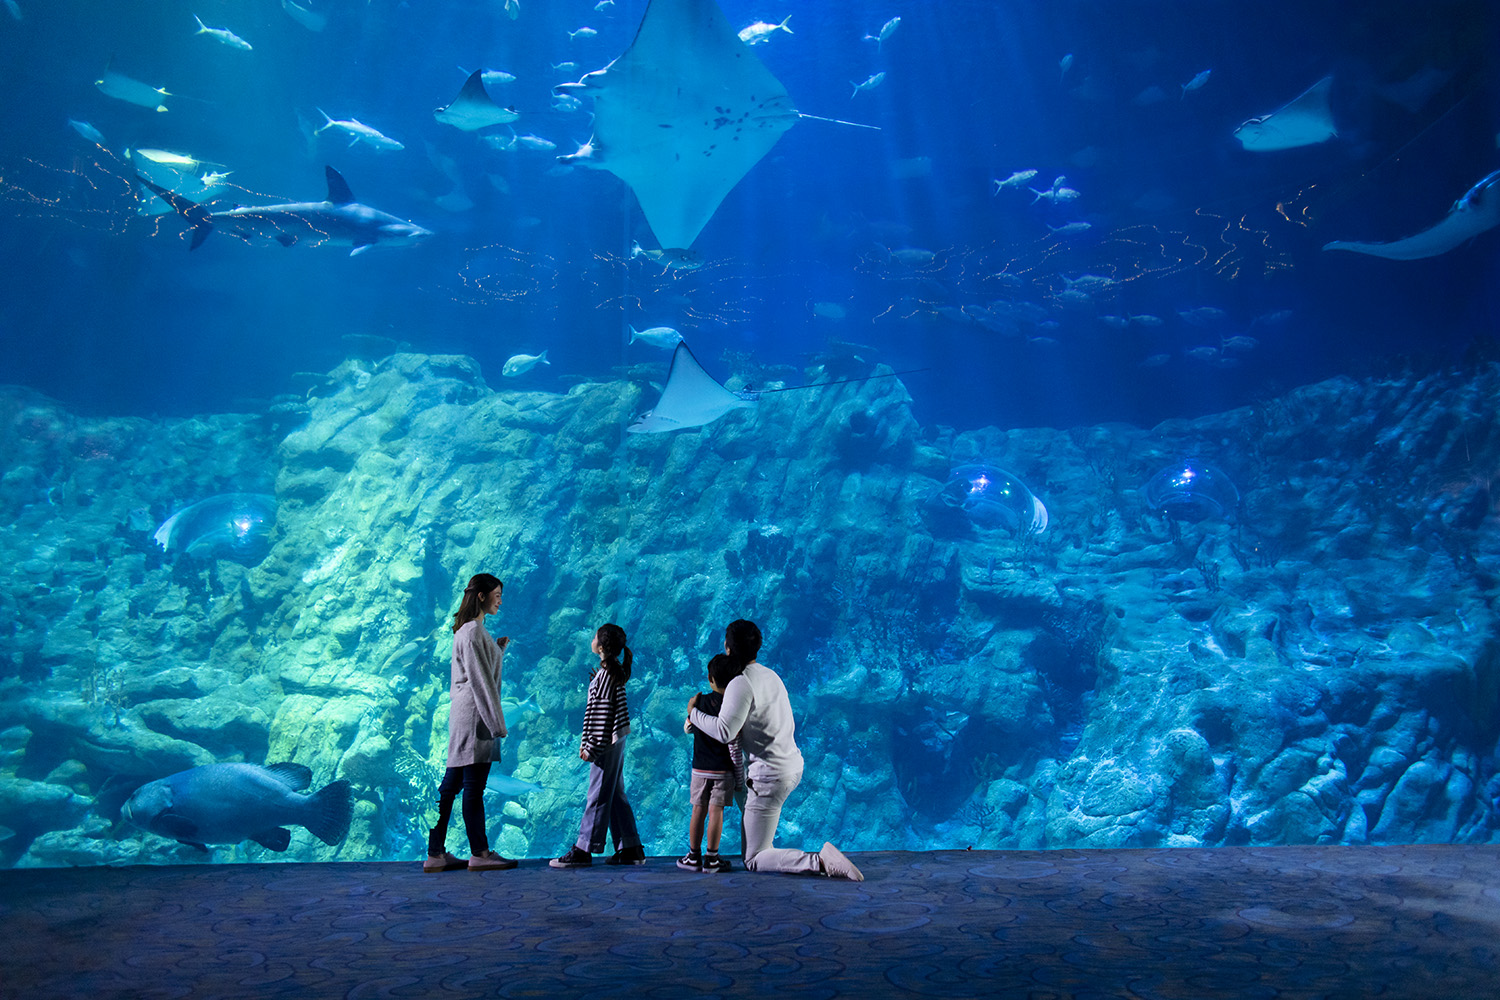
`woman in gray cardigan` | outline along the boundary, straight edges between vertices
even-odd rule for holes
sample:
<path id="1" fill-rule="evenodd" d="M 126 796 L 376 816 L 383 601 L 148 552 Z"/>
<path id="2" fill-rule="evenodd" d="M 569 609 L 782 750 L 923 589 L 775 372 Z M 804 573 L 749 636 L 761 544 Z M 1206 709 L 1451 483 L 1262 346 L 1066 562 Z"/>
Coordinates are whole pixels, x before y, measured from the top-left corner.
<path id="1" fill-rule="evenodd" d="M 465 867 L 471 870 L 514 869 L 518 864 L 489 849 L 484 814 L 483 795 L 492 764 L 500 758 L 499 740 L 507 734 L 500 698 L 502 660 L 509 636 L 494 640 L 484 628 L 484 617 L 497 612 L 502 600 L 503 582 L 489 574 L 482 573 L 471 577 L 454 620 L 454 638 L 451 663 L 449 742 L 446 774 L 439 786 L 439 816 L 437 826 L 429 832 L 428 854 L 423 866 L 424 872 L 439 872 Z M 453 802 L 462 790 L 462 815 L 472 854 L 467 862 L 445 851 L 446 839 Z"/>

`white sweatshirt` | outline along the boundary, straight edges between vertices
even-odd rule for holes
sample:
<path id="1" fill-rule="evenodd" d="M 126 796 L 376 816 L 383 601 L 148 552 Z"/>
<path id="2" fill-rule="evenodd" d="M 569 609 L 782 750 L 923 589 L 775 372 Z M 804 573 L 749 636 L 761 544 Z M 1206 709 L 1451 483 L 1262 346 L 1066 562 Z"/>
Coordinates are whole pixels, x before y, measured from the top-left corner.
<path id="1" fill-rule="evenodd" d="M 747 771 L 751 779 L 768 772 L 783 774 L 802 770 L 804 760 L 794 741 L 795 724 L 787 690 L 778 674 L 757 662 L 753 662 L 726 686 L 718 716 L 708 715 L 694 708 L 690 714 L 692 724 L 711 737 L 725 743 L 737 737 L 747 760 Z"/>

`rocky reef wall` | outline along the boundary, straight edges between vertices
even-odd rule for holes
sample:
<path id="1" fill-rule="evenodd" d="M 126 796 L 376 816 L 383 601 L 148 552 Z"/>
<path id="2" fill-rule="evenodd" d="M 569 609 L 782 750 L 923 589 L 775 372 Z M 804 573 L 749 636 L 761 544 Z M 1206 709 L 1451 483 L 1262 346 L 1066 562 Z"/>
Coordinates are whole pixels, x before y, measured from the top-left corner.
<path id="1" fill-rule="evenodd" d="M 566 394 L 491 391 L 469 358 L 403 354 L 343 364 L 300 406 L 185 420 L 83 419 L 19 388 L 0 393 L 0 826 L 0 865 L 419 857 L 446 745 L 448 621 L 467 576 L 488 570 L 507 583 L 494 633 L 512 636 L 503 692 L 513 703 L 500 773 L 540 789 L 493 780 L 488 810 L 495 847 L 511 857 L 558 854 L 574 837 L 587 773 L 576 752 L 593 628 L 612 620 L 627 628 L 636 657 L 627 781 L 650 853 L 672 854 L 684 844 L 689 747 L 680 722 L 730 619 L 755 618 L 793 697 L 807 774 L 784 815 L 781 844 L 837 839 L 845 849 L 1493 841 L 1499 824 L 1500 652 L 1494 606 L 1499 535 L 1491 486 L 1500 470 L 1499 370 L 1313 385 L 1250 408 L 1153 427 L 954 431 L 919 427 L 897 379 L 773 395 L 700 431 L 627 437 L 622 429 L 655 395 L 643 380 L 579 385 Z M 117 807 L 134 786 L 202 763 L 298 761 L 314 770 L 314 787 L 345 778 L 355 790 L 354 824 L 342 844 L 327 847 L 298 827 L 284 855 L 249 843 L 205 853 L 121 823 Z M 169 509 L 227 491 L 274 494 L 278 512 L 268 554 L 257 563 L 163 556 L 150 534 Z M 1048 505 L 1052 523 L 1040 534 L 984 526 L 933 500 L 953 466 L 977 460 L 1014 472 Z M 1227 471 L 1243 493 L 1236 517 L 1183 524 L 1149 511 L 1138 488 L 1161 466 L 1196 455 Z"/>

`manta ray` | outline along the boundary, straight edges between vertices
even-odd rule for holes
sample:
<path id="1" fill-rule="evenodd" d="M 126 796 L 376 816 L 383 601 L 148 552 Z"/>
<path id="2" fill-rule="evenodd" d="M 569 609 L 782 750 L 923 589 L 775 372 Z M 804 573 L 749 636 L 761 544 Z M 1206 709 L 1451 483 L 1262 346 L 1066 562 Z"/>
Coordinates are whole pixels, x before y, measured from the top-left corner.
<path id="1" fill-rule="evenodd" d="M 662 433 L 708 425 L 734 409 L 755 407 L 758 401 L 755 394 L 738 394 L 724 387 L 704 370 L 684 341 L 679 341 L 676 346 L 668 378 L 657 405 L 626 428 L 627 432 L 635 434 Z"/>
<path id="2" fill-rule="evenodd" d="M 475 70 L 467 79 L 459 93 L 450 104 L 433 112 L 436 120 L 465 131 L 475 131 L 492 126 L 516 121 L 520 115 L 513 109 L 502 108 L 491 99 L 484 87 L 482 79 L 483 70 Z"/>
<path id="3" fill-rule="evenodd" d="M 579 81 L 554 87 L 555 94 L 594 98 L 594 134 L 575 154 L 557 157 L 560 162 L 611 171 L 632 188 L 650 227 L 664 249 L 687 250 L 731 190 L 800 117 L 784 87 L 739 38 L 714 0 L 650 0 L 632 45 L 618 58 Z"/>
<path id="4" fill-rule="evenodd" d="M 1407 238 L 1385 243 L 1345 241 L 1333 241 L 1324 245 L 1323 250 L 1343 250 L 1396 260 L 1413 260 L 1437 256 L 1500 224 L 1500 169 L 1487 175 L 1456 201 L 1445 218 L 1433 226 Z"/>
<path id="5" fill-rule="evenodd" d="M 1329 101 L 1333 76 L 1326 76 L 1284 106 L 1268 114 L 1249 119 L 1235 130 L 1234 135 L 1246 150 L 1260 152 L 1290 149 L 1321 143 L 1337 136 Z"/>

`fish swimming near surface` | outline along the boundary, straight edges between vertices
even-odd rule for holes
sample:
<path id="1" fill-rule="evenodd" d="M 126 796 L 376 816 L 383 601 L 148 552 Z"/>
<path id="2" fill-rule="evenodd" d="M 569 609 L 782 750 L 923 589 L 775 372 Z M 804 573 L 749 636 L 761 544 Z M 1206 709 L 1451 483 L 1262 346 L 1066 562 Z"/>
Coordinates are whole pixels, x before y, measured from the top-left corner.
<path id="1" fill-rule="evenodd" d="M 164 99 L 172 95 L 163 88 L 155 88 L 107 68 L 102 78 L 94 82 L 96 87 L 107 96 L 163 113 L 168 110 Z"/>
<path id="2" fill-rule="evenodd" d="M 88 122 L 69 118 L 67 122 L 78 134 L 87 140 L 102 147 L 106 144 L 104 137 L 100 131 Z"/>
<path id="3" fill-rule="evenodd" d="M 502 370 L 502 376 L 514 377 L 525 373 L 540 364 L 550 364 L 546 350 L 537 355 L 518 354 L 509 358 L 505 363 Z"/>
<path id="4" fill-rule="evenodd" d="M 682 341 L 683 337 L 676 329 L 664 326 L 649 328 L 643 331 L 636 330 L 633 326 L 629 326 L 630 338 L 628 343 L 633 344 L 638 340 L 654 347 L 670 350 L 675 348 L 676 344 Z"/>
<path id="5" fill-rule="evenodd" d="M 286 826 L 303 826 L 328 845 L 336 845 L 345 839 L 353 812 L 349 781 L 335 781 L 314 793 L 305 794 L 313 776 L 309 767 L 289 762 L 264 766 L 241 763 L 216 764 L 197 767 L 143 785 L 131 795 L 122 808 L 122 817 L 136 827 L 205 851 L 208 844 L 237 844 L 247 839 L 280 853 L 288 849 L 291 835 Z"/>
<path id="6" fill-rule="evenodd" d="M 784 31 L 789 34 L 794 33 L 787 25 L 792 15 L 788 15 L 781 23 L 759 22 L 754 23 L 741 30 L 738 34 L 739 39 L 747 45 L 758 45 L 769 41 L 772 34 L 778 30 Z"/>
<path id="7" fill-rule="evenodd" d="M 520 702 L 512 698 L 503 698 L 501 702 L 501 710 L 508 726 L 523 723 L 543 714 L 534 696 L 530 696 Z"/>
<path id="8" fill-rule="evenodd" d="M 1198 73 L 1190 80 L 1181 86 L 1181 97 L 1185 98 L 1185 96 L 1188 92 L 1200 89 L 1205 85 L 1210 77 L 1212 70 L 1207 69 Z"/>
<path id="9" fill-rule="evenodd" d="M 294 20 L 308 30 L 315 32 L 320 32 L 327 26 L 327 16 L 316 12 L 308 8 L 297 5 L 290 0 L 281 0 L 282 9 Z"/>
<path id="10" fill-rule="evenodd" d="M 662 266 L 664 270 L 679 270 L 688 271 L 697 269 L 703 265 L 704 259 L 698 251 L 688 248 L 666 249 L 645 249 L 637 242 L 632 245 L 631 258 L 643 257 Z"/>
<path id="11" fill-rule="evenodd" d="M 995 187 L 993 194 L 998 194 L 1000 190 L 1008 188 L 1018 188 L 1025 185 L 1027 181 L 1037 176 L 1039 170 L 1033 169 L 1015 171 L 1008 177 L 1003 180 L 993 179 Z"/>
<path id="12" fill-rule="evenodd" d="M 227 559 L 249 565 L 258 564 L 270 550 L 270 532 L 276 523 L 277 499 L 272 495 L 248 493 L 228 493 L 209 497 L 176 511 L 157 528 L 151 537 L 168 556 L 184 554 L 197 559 Z"/>
<path id="13" fill-rule="evenodd" d="M 1027 188 L 1034 194 L 1033 205 L 1042 200 L 1046 200 L 1055 204 L 1060 204 L 1077 200 L 1081 195 L 1079 191 L 1066 185 L 1066 176 L 1056 177 L 1051 188 L 1044 191 L 1033 188 Z"/>
<path id="14" fill-rule="evenodd" d="M 1338 133 L 1333 120 L 1329 99 L 1333 77 L 1327 75 L 1289 103 L 1271 113 L 1247 120 L 1232 133 L 1246 150 L 1260 152 L 1283 150 L 1318 144 L 1337 137 Z"/>
<path id="15" fill-rule="evenodd" d="M 1487 175 L 1456 201 L 1445 218 L 1433 226 L 1405 239 L 1383 243 L 1347 241 L 1333 241 L 1324 245 L 1323 250 L 1343 250 L 1395 260 L 1412 260 L 1438 256 L 1500 224 L 1500 169 Z"/>
<path id="16" fill-rule="evenodd" d="M 869 77 L 863 83 L 851 83 L 854 89 L 850 99 L 856 96 L 859 92 L 872 90 L 879 86 L 887 74 L 883 71 L 874 74 Z"/>
<path id="17" fill-rule="evenodd" d="M 543 786 L 509 775 L 492 773 L 488 780 L 487 788 L 494 791 L 500 795 L 508 797 L 516 797 L 534 792 L 543 790 Z"/>
<path id="18" fill-rule="evenodd" d="M 513 143 L 520 148 L 541 152 L 548 152 L 556 149 L 556 143 L 542 137 L 527 133 L 529 134 L 514 136 Z"/>
<path id="19" fill-rule="evenodd" d="M 196 249 L 216 227 L 248 242 L 258 239 L 272 240 L 288 248 L 300 242 L 312 246 L 326 244 L 351 246 L 350 257 L 362 253 L 374 246 L 409 246 L 433 234 L 426 229 L 356 201 L 343 177 L 330 166 L 326 166 L 328 196 L 326 201 L 314 203 L 293 203 L 243 207 L 221 212 L 213 212 L 138 175 L 140 182 L 165 200 L 191 223 L 191 249 Z"/>
<path id="20" fill-rule="evenodd" d="M 467 79 L 459 93 L 449 105 L 435 110 L 434 115 L 436 120 L 464 131 L 476 131 L 490 126 L 509 123 L 518 120 L 519 114 L 512 108 L 502 108 L 491 99 L 484 87 L 482 70 L 475 70 Z"/>
<path id="21" fill-rule="evenodd" d="M 364 124 L 355 119 L 343 120 L 332 119 L 325 111 L 318 109 L 325 119 L 325 124 L 316 129 L 313 134 L 316 135 L 330 128 L 337 128 L 351 135 L 350 148 L 360 142 L 382 151 L 399 151 L 405 148 L 403 144 Z"/>
<path id="22" fill-rule="evenodd" d="M 898 15 L 885 22 L 877 34 L 864 36 L 865 41 L 873 40 L 877 42 L 877 50 L 883 49 L 883 43 L 891 37 L 899 27 L 901 23 L 901 19 Z"/>
<path id="23" fill-rule="evenodd" d="M 143 178 L 191 201 L 202 202 L 213 196 L 216 184 L 227 174 L 208 172 L 200 176 L 197 172 L 206 164 L 192 156 L 158 149 L 128 148 L 124 151 L 124 157 Z M 172 211 L 170 204 L 153 194 L 143 193 L 139 214 L 150 216 Z"/>
<path id="24" fill-rule="evenodd" d="M 199 27 L 197 34 L 207 34 L 217 41 L 229 47 L 245 51 L 252 51 L 252 45 L 227 28 L 212 28 L 204 24 L 201 19 L 194 15 L 195 20 Z"/>

